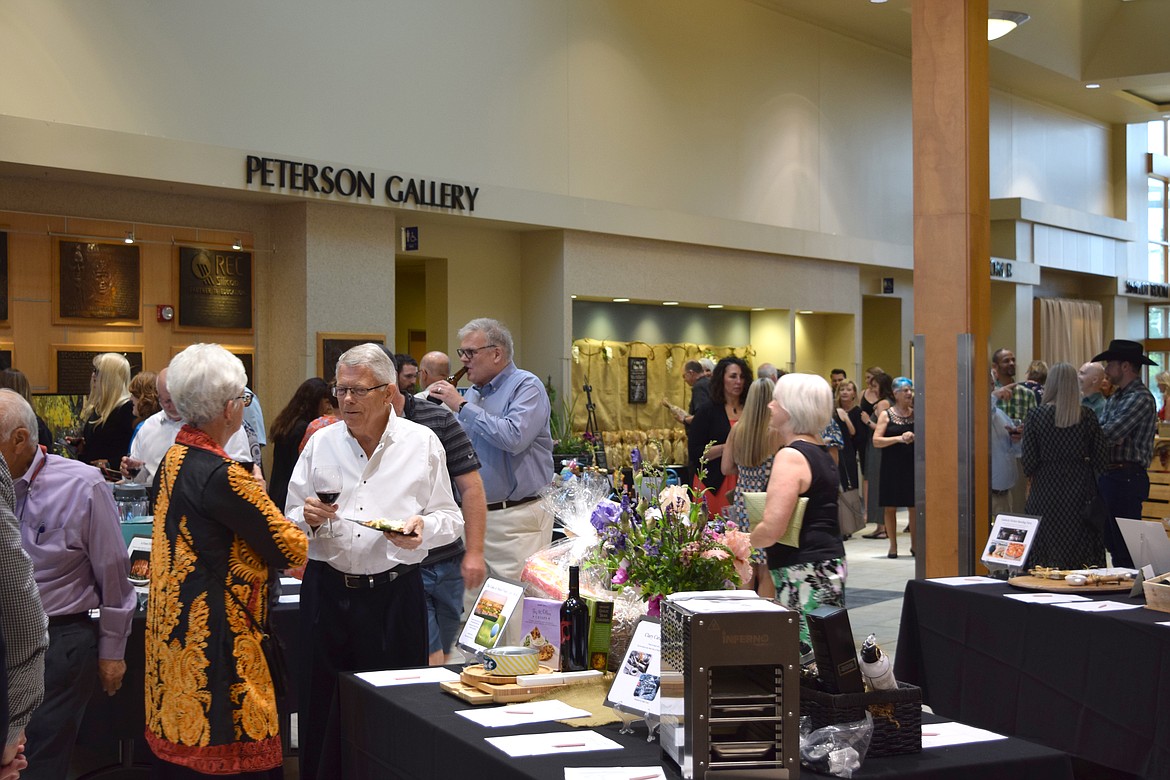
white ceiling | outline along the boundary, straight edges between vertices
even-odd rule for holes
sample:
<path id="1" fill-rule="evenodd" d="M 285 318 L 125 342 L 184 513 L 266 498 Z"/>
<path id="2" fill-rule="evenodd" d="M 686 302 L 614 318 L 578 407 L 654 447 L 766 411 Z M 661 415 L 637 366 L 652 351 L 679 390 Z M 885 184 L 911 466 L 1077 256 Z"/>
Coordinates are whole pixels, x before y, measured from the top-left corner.
<path id="1" fill-rule="evenodd" d="M 989 0 L 989 9 L 1029 13 L 1031 19 L 1006 36 L 989 44 L 989 61 L 993 88 L 1064 108 L 1108 123 L 1132 123 L 1170 116 L 1170 0 Z M 752 0 L 759 5 L 889 51 L 909 57 L 911 45 L 910 14 L 911 0 L 892 0 L 878 5 L 867 0 Z M 1101 89 L 1085 89 L 1088 82 L 1100 83 Z"/>

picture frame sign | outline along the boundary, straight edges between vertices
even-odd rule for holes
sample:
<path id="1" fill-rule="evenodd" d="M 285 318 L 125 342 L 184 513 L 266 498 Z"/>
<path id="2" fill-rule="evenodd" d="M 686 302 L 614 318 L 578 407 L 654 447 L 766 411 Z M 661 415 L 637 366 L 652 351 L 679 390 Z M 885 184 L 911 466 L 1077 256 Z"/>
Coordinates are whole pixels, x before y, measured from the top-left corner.
<path id="1" fill-rule="evenodd" d="M 648 404 L 648 359 L 644 357 L 628 357 L 628 404 Z"/>
<path id="2" fill-rule="evenodd" d="M 178 302 L 176 324 L 176 330 L 212 328 L 245 332 L 253 329 L 253 256 L 251 252 L 187 246 L 178 246 L 177 251 L 177 266 Z"/>

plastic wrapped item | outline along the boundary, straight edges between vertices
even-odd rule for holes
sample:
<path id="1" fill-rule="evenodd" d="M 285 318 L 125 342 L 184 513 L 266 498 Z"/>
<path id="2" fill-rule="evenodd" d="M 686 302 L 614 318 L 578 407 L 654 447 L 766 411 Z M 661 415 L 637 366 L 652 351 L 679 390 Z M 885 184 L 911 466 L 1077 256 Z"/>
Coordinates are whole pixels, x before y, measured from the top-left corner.
<path id="1" fill-rule="evenodd" d="M 851 778 L 854 771 L 860 768 L 868 750 L 873 731 L 873 720 L 871 715 L 867 712 L 864 720 L 828 726 L 808 732 L 812 721 L 806 717 L 801 717 L 801 738 L 800 743 L 801 763 L 812 771 L 838 777 Z"/>
<path id="2" fill-rule="evenodd" d="M 563 601 L 568 591 L 568 566 L 580 566 L 580 589 L 582 594 L 610 599 L 615 595 L 610 587 L 608 570 L 603 566 L 592 563 L 587 559 L 597 544 L 596 537 L 589 542 L 579 537 L 570 537 L 558 541 L 530 556 L 520 577 L 525 586 L 526 595 Z"/>

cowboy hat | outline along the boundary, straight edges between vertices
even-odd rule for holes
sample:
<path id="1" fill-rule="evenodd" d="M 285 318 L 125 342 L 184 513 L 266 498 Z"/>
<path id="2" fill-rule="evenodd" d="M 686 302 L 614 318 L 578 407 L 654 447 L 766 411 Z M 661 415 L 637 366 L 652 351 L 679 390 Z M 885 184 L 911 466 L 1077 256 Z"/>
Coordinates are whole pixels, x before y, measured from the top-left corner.
<path id="1" fill-rule="evenodd" d="M 1091 362 L 1112 361 L 1122 361 L 1137 365 L 1141 364 L 1148 365 L 1158 365 L 1143 354 L 1143 347 L 1140 343 L 1128 340 L 1115 339 L 1110 342 L 1109 348 L 1104 352 L 1094 357 Z"/>

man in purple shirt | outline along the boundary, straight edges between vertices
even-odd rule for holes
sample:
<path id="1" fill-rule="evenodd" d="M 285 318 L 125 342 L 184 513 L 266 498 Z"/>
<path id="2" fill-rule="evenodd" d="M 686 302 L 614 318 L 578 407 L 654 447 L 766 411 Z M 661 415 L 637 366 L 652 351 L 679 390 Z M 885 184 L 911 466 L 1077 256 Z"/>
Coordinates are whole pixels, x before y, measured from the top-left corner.
<path id="1" fill-rule="evenodd" d="M 45 696 L 27 728 L 27 778 L 66 778 L 76 735 L 96 682 L 111 696 L 120 688 L 125 669 L 124 651 L 136 606 L 136 595 L 127 579 L 129 564 L 114 497 L 99 470 L 88 465 L 44 452 L 38 445 L 34 411 L 20 395 L 7 389 L 0 392 L 0 451 L 14 479 L 15 507 L 23 547 L 30 558 L 45 613 L 49 616 L 49 645 L 45 658 Z M 91 620 L 89 612 L 100 608 L 98 621 Z"/>

